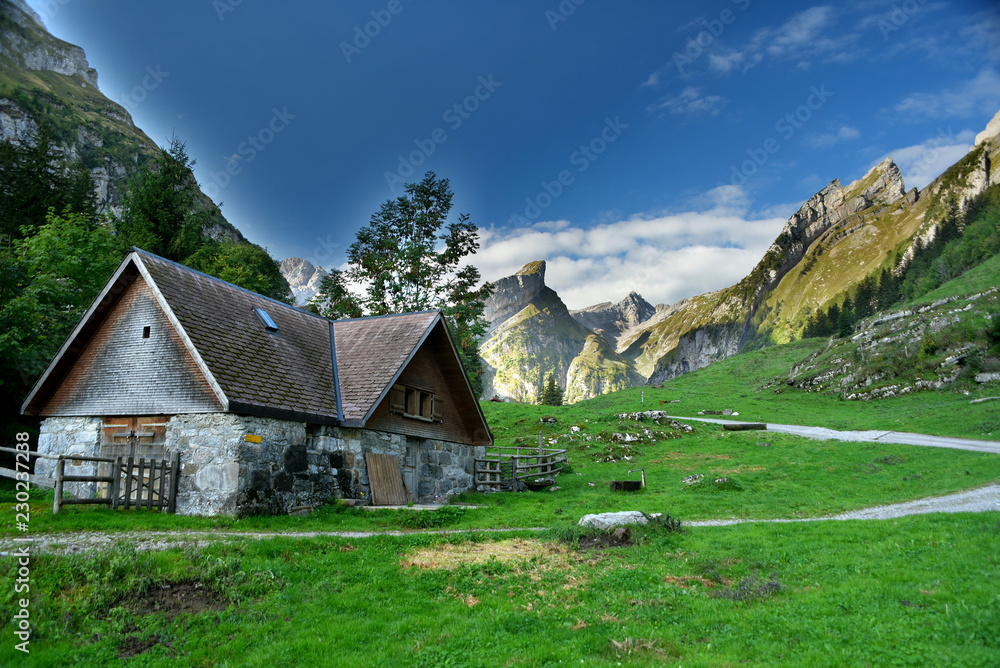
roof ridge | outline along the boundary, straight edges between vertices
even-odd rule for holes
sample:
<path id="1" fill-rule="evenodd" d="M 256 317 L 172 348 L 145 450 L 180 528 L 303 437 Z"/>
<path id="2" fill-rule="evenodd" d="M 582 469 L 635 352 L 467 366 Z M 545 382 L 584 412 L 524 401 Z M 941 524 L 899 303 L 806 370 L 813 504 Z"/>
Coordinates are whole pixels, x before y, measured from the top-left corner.
<path id="1" fill-rule="evenodd" d="M 329 321 L 329 319 L 317 314 L 296 307 L 232 283 L 198 270 L 194 269 L 176 261 L 168 259 L 146 250 L 133 246 L 130 252 L 134 252 L 140 255 L 149 257 L 175 266 L 183 270 L 203 277 L 222 284 L 226 286 L 249 294 L 271 302 L 275 304 L 295 312 L 307 315 L 314 318 Z"/>
<path id="2" fill-rule="evenodd" d="M 440 314 L 444 315 L 441 308 L 437 309 L 430 309 L 421 311 L 386 314 L 375 316 L 363 316 L 355 318 L 350 318 L 335 320 L 331 322 L 337 323 L 341 323 L 361 321 L 368 321 L 376 319 L 391 318 L 395 317 L 421 315 Z"/>

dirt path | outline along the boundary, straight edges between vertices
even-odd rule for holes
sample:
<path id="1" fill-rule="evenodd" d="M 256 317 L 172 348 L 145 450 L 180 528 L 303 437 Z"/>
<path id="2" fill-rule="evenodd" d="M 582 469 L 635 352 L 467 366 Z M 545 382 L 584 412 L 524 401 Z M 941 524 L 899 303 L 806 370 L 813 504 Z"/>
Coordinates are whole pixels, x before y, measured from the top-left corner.
<path id="1" fill-rule="evenodd" d="M 42 534 L 21 538 L 0 537 L 0 556 L 11 556 L 21 547 L 28 545 L 32 553 L 42 552 L 72 554 L 109 548 L 119 542 L 127 541 L 141 551 L 204 546 L 215 541 L 227 542 L 276 538 L 306 539 L 327 537 L 332 538 L 362 539 L 380 536 L 397 536 L 417 534 L 442 535 L 468 533 L 507 533 L 521 531 L 546 531 L 544 527 L 529 528 L 416 531 L 326 531 L 280 532 L 190 531 L 78 532 Z M 722 526 L 749 523 L 790 523 L 827 521 L 891 519 L 911 515 L 930 513 L 983 512 L 1000 511 L 1000 483 L 948 495 L 858 510 L 827 517 L 795 519 L 730 519 L 691 521 L 683 523 L 689 527 Z"/>
<path id="2" fill-rule="evenodd" d="M 939 447 L 1000 454 L 1000 441 L 993 441 L 936 436 L 903 432 L 875 430 L 859 431 L 841 431 L 819 427 L 767 423 L 767 431 L 791 434 L 813 439 L 846 441 L 851 442 L 884 442 L 929 447 Z M 722 424 L 740 423 L 740 420 L 730 420 L 703 418 L 668 416 L 672 419 Z"/>

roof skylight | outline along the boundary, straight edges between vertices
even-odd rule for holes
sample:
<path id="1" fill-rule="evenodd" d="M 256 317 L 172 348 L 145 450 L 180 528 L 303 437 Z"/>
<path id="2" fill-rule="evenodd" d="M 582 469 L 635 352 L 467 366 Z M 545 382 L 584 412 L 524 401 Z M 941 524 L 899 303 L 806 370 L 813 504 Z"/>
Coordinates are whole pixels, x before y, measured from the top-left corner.
<path id="1" fill-rule="evenodd" d="M 263 323 L 266 329 L 270 331 L 278 331 L 278 326 L 266 310 L 259 308 L 255 308 L 254 310 Z"/>

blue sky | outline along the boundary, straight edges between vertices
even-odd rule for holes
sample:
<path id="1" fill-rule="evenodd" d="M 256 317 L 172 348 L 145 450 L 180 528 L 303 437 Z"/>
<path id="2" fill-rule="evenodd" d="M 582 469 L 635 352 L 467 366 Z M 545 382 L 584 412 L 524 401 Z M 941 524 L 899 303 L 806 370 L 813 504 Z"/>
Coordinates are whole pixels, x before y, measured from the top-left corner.
<path id="1" fill-rule="evenodd" d="M 347 247 L 380 204 L 430 169 L 452 181 L 456 213 L 466 211 L 482 230 L 484 247 L 474 261 L 488 280 L 506 275 L 532 259 L 548 260 L 547 281 L 572 308 L 620 298 L 633 288 L 657 304 L 732 285 L 749 271 L 800 204 L 836 177 L 846 185 L 890 154 L 901 167 L 908 187 L 921 187 L 967 151 L 974 137 L 1000 108 L 1000 13 L 986 0 L 860 0 L 831 4 L 747 0 L 685 1 L 512 0 L 477 2 L 402 0 L 267 3 L 250 0 L 176 0 L 170 3 L 70 0 L 29 0 L 54 35 L 84 48 L 105 95 L 125 105 L 143 131 L 163 146 L 174 133 L 186 143 L 202 187 L 250 240 L 265 246 L 278 259 L 296 255 L 329 268 L 343 263 Z"/>

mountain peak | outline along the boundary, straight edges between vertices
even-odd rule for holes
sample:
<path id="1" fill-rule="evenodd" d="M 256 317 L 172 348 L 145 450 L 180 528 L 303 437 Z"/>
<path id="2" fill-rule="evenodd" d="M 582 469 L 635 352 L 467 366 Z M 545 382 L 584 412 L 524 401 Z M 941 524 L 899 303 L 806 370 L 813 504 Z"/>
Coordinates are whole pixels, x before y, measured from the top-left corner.
<path id="1" fill-rule="evenodd" d="M 539 275 L 542 282 L 544 283 L 544 279 L 546 267 L 546 262 L 542 260 L 527 263 L 514 274 L 518 276 L 524 276 Z"/>
<path id="2" fill-rule="evenodd" d="M 998 111 L 996 115 L 989 121 L 985 129 L 976 136 L 974 146 L 978 146 L 987 140 L 1000 134 L 1000 111 Z"/>

